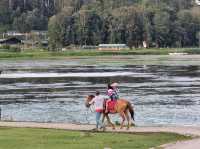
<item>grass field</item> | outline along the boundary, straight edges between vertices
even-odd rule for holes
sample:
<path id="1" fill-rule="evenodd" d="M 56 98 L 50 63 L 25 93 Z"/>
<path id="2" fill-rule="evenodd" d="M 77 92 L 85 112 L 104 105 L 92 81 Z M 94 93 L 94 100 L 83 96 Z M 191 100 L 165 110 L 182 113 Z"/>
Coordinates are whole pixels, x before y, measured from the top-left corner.
<path id="1" fill-rule="evenodd" d="M 44 129 L 18 128 L 8 128 L 0 127 L 0 149 L 103 149 L 107 147 L 114 149 L 147 149 L 151 147 L 155 147 L 166 143 L 173 142 L 179 140 L 184 140 L 191 138 L 175 134 L 165 133 L 139 133 L 133 134 L 111 133 L 95 133 L 89 132 L 67 131 L 62 130 Z"/>
<path id="2" fill-rule="evenodd" d="M 21 59 L 24 58 L 30 58 L 34 59 L 43 58 L 58 58 L 74 56 L 102 56 L 121 55 L 167 55 L 174 52 L 177 53 L 181 53 L 196 54 L 200 54 L 200 48 L 187 48 L 189 49 L 183 48 L 175 48 L 177 49 L 169 48 L 163 48 L 159 49 L 134 49 L 130 50 L 114 51 L 107 51 L 89 50 L 71 50 L 60 52 L 51 52 L 37 49 L 33 50 L 24 51 L 20 52 L 9 52 L 9 50 L 5 50 L 1 49 L 0 55 L 0 59 L 17 58 Z"/>

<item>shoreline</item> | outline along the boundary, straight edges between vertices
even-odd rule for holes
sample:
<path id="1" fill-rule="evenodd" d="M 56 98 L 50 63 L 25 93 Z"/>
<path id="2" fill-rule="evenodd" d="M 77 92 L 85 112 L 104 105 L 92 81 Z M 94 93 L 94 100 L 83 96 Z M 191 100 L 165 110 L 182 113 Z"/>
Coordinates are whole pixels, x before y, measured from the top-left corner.
<path id="1" fill-rule="evenodd" d="M 169 55 L 173 56 L 182 55 L 199 55 L 200 53 L 200 48 L 152 48 L 146 49 L 140 48 L 142 49 L 132 49 L 117 51 L 102 51 L 93 49 L 89 50 L 83 49 L 82 50 L 78 49 L 74 49 L 63 51 L 49 51 L 42 49 L 34 49 L 16 52 L 10 51 L 7 49 L 0 49 L 0 59 L 54 59 L 76 57 L 85 57 L 89 56 L 93 57 L 104 56 L 124 56 L 129 55 L 133 56 L 140 55 Z"/>
<path id="2" fill-rule="evenodd" d="M 162 125 L 160 126 L 131 126 L 129 130 L 128 129 L 127 131 L 125 126 L 122 130 L 118 127 L 114 130 L 113 131 L 111 127 L 107 127 L 106 130 L 108 132 L 125 132 L 123 133 L 139 132 L 143 133 L 144 132 L 154 133 L 159 132 L 163 132 L 176 133 L 182 135 L 187 135 L 197 137 L 199 136 L 200 138 L 200 126 L 177 126 L 179 125 L 169 126 Z M 66 123 L 54 123 L 43 122 L 45 123 L 39 122 L 22 122 L 4 121 L 0 121 L 0 127 L 7 127 L 26 128 L 37 128 L 54 129 L 69 130 L 86 131 L 90 131 L 96 126 L 93 124 L 84 124 Z M 193 131 L 195 130 L 196 132 Z"/>

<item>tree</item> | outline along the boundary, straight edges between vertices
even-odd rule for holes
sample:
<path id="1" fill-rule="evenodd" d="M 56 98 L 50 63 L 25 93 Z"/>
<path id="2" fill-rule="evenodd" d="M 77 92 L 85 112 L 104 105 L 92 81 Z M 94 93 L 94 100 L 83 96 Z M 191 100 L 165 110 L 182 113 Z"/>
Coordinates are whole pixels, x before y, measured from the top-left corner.
<path id="1" fill-rule="evenodd" d="M 26 21 L 26 13 L 23 13 L 20 17 L 14 18 L 13 24 L 13 28 L 21 32 L 29 32 L 31 29 L 31 23 Z"/>
<path id="2" fill-rule="evenodd" d="M 198 40 L 197 35 L 200 30 L 200 8 L 193 5 L 192 1 L 188 0 L 110 0 L 8 0 L 0 0 L 0 29 L 2 33 L 9 29 L 14 29 L 21 32 L 28 32 L 32 30 L 45 30 L 49 28 L 50 42 L 51 47 L 58 47 L 67 46 L 71 44 L 79 45 L 83 45 L 87 44 L 92 45 L 96 45 L 100 43 L 125 43 L 132 47 L 140 47 L 145 40 L 150 45 L 157 44 L 158 47 L 171 47 L 194 46 L 198 46 Z"/>
<path id="3" fill-rule="evenodd" d="M 62 11 L 62 12 L 50 18 L 49 24 L 48 25 L 48 29 L 49 41 L 50 47 L 49 45 L 50 50 L 60 50 L 63 46 L 68 45 L 69 41 L 72 41 L 70 40 L 69 39 L 70 33 L 72 33 L 72 30 L 71 32 L 70 27 L 72 27 L 72 24 L 71 24 L 73 20 L 72 20 L 73 18 L 71 17 L 72 13 L 71 11 Z"/>
<path id="4" fill-rule="evenodd" d="M 4 32 L 10 28 L 10 25 L 12 21 L 11 13 L 9 9 L 6 9 L 6 7 L 0 6 L 4 8 L 0 8 L 0 32 Z"/>
<path id="5" fill-rule="evenodd" d="M 64 20 L 62 16 L 60 15 L 56 16 L 51 17 L 50 22 L 49 20 L 48 30 L 49 42 L 49 46 L 50 50 L 55 51 L 57 51 L 61 49 L 63 45 L 64 39 L 64 34 L 65 34 L 63 30 L 64 26 Z"/>
<path id="6" fill-rule="evenodd" d="M 166 12 L 158 12 L 160 13 L 156 13 L 154 18 L 155 30 L 155 38 L 157 47 L 166 47 L 167 45 L 167 41 L 169 37 L 169 25 L 170 25 L 169 23 L 170 19 L 169 21 L 170 17 L 169 14 Z"/>
<path id="7" fill-rule="evenodd" d="M 100 16 L 98 16 L 95 12 L 91 14 L 88 19 L 86 24 L 87 28 L 87 38 L 86 43 L 89 45 L 97 45 L 101 43 L 101 37 L 102 25 L 102 21 Z"/>
<path id="8" fill-rule="evenodd" d="M 197 46 L 198 44 L 198 40 L 196 35 L 200 30 L 200 19 L 199 21 L 200 14 L 198 18 L 198 15 L 195 17 L 194 13 L 193 13 L 189 10 L 183 10 L 185 11 L 180 11 L 178 14 L 178 19 L 183 30 L 182 41 L 183 46 Z"/>

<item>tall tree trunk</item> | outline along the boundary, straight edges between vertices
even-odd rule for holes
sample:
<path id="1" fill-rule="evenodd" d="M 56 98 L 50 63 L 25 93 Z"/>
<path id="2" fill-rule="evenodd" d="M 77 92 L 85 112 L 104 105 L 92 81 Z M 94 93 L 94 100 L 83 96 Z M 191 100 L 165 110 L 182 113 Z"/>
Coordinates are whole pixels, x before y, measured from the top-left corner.
<path id="1" fill-rule="evenodd" d="M 9 0 L 9 9 L 12 9 L 12 0 Z"/>

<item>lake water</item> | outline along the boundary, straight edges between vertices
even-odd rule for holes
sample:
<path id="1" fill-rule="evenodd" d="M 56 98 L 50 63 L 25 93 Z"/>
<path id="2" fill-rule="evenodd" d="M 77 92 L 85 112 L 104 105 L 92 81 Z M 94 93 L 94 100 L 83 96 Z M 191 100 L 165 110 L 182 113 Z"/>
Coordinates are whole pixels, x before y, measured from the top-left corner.
<path id="1" fill-rule="evenodd" d="M 106 92 L 106 87 L 108 82 L 118 82 L 120 91 L 119 95 L 128 100 L 135 106 L 136 125 L 141 126 L 174 125 L 191 125 L 195 126 L 200 124 L 200 56 L 117 56 L 113 57 L 93 57 L 76 58 L 56 60 L 0 60 L 0 69 L 4 71 L 0 76 L 0 104 L 2 111 L 2 120 L 25 121 L 48 122 L 87 123 L 95 123 L 94 113 L 85 108 L 84 103 L 84 99 L 89 94 L 93 94 L 97 89 L 104 95 Z M 119 116 L 111 116 L 113 121 L 120 121 Z"/>

